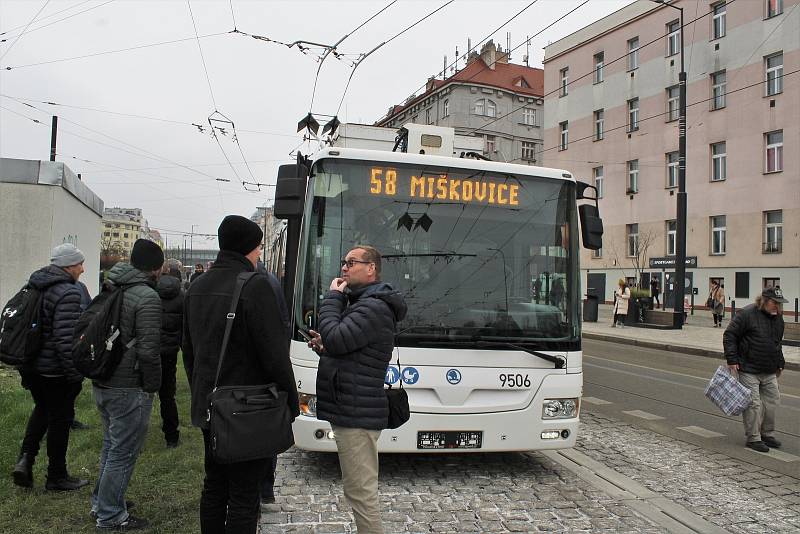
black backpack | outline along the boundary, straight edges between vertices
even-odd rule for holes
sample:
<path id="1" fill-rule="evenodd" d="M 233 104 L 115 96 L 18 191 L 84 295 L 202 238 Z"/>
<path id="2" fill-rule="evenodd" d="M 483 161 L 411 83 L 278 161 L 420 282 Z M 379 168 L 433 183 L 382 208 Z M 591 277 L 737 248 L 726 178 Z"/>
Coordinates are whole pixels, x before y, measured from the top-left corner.
<path id="1" fill-rule="evenodd" d="M 74 329 L 72 351 L 73 362 L 76 369 L 87 378 L 103 380 L 109 378 L 120 363 L 126 349 L 133 346 L 135 339 L 127 344 L 123 344 L 120 327 L 124 292 L 129 286 L 122 287 L 107 284 L 92 301 L 80 317 Z"/>
<path id="2" fill-rule="evenodd" d="M 6 364 L 18 367 L 23 366 L 36 358 L 42 346 L 41 325 L 40 321 L 43 293 L 27 283 L 19 292 L 10 299 L 3 309 L 0 315 L 0 361 Z"/>

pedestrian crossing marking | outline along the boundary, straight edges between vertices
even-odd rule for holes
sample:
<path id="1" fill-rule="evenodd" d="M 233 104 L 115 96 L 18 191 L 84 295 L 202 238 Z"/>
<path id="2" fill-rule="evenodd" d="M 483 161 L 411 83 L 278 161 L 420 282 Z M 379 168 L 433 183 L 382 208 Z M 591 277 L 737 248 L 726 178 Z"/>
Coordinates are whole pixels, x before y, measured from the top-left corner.
<path id="1" fill-rule="evenodd" d="M 640 410 L 633 410 L 631 411 L 623 411 L 623 413 L 636 417 L 648 420 L 660 420 L 665 418 L 651 413 Z"/>
<path id="2" fill-rule="evenodd" d="M 678 429 L 706 438 L 724 437 L 724 434 L 716 432 L 697 426 L 687 426 L 685 427 L 677 427 Z"/>
<path id="3" fill-rule="evenodd" d="M 591 404 L 600 405 L 605 405 L 612 404 L 611 402 L 598 398 L 589 396 L 585 396 L 581 398 L 584 399 L 582 400 Z"/>

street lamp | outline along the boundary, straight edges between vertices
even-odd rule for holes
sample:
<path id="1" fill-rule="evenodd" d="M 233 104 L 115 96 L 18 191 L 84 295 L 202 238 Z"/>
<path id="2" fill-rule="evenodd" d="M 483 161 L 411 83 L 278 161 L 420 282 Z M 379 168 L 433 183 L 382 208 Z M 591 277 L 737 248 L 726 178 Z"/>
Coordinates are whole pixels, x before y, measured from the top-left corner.
<path id="1" fill-rule="evenodd" d="M 686 235 L 687 213 L 686 172 L 686 74 L 684 66 L 684 25 L 683 8 L 674 5 L 666 0 L 651 0 L 655 2 L 679 10 L 680 14 L 680 61 L 679 84 L 679 164 L 677 206 L 676 251 L 674 305 L 674 311 L 675 317 L 673 323 L 676 328 L 682 328 L 684 315 L 684 300 L 686 269 Z"/>

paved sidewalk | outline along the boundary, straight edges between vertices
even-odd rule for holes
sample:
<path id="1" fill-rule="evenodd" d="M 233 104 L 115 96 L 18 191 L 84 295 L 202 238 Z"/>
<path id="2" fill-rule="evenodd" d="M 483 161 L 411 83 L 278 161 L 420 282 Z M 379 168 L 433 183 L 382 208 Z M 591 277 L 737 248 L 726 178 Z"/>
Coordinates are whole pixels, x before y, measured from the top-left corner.
<path id="1" fill-rule="evenodd" d="M 694 315 L 690 315 L 682 330 L 667 330 L 631 327 L 615 328 L 611 327 L 612 305 L 599 305 L 599 322 L 583 322 L 583 337 L 592 339 L 636 345 L 682 353 L 718 358 L 723 358 L 722 336 L 730 317 L 726 315 L 722 328 L 713 328 L 713 319 L 708 311 L 696 311 Z M 800 347 L 783 345 L 783 351 L 787 369 L 800 370 Z"/>

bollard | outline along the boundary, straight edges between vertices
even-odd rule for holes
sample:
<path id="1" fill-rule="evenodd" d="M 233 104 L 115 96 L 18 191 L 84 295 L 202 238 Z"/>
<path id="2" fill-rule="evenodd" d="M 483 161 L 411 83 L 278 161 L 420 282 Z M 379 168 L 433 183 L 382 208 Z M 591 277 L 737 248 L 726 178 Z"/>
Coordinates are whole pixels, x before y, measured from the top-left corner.
<path id="1" fill-rule="evenodd" d="M 798 302 L 799 300 L 796 296 L 795 301 L 795 321 L 797 324 L 798 320 Z"/>
<path id="2" fill-rule="evenodd" d="M 735 300 L 732 300 L 731 303 L 731 318 L 732 320 L 735 316 L 736 312 Z"/>

